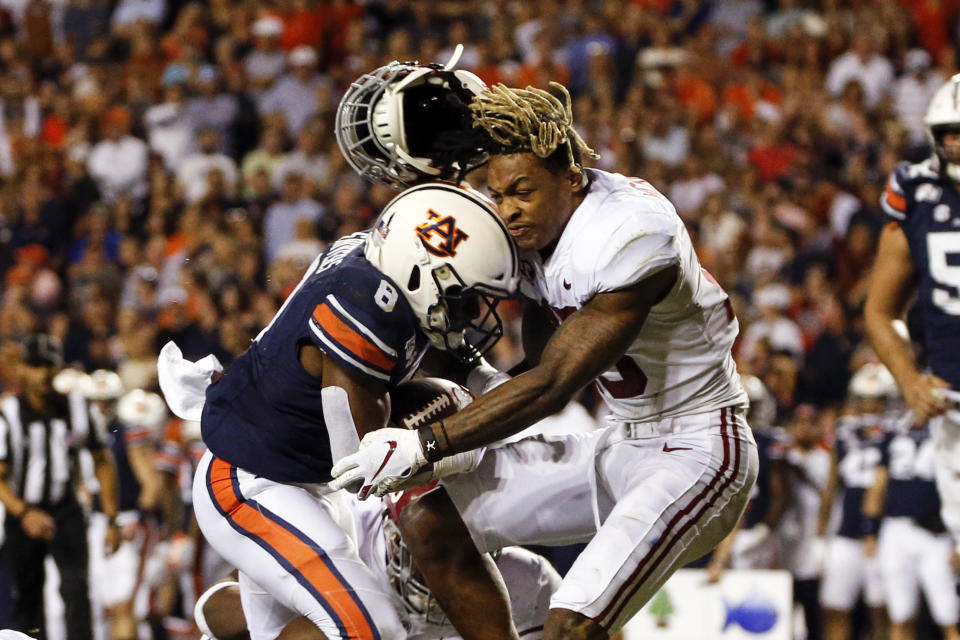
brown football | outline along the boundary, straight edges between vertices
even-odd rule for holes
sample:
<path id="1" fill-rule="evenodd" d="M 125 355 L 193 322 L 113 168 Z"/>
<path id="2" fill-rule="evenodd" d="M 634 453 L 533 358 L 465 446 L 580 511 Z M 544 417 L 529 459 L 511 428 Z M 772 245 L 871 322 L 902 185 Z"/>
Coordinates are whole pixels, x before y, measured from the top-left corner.
<path id="1" fill-rule="evenodd" d="M 472 402 L 472 397 L 469 391 L 453 382 L 439 378 L 419 378 L 399 384 L 390 394 L 391 400 L 391 422 L 396 425 L 410 429 L 416 429 L 438 419 L 449 417 Z"/>

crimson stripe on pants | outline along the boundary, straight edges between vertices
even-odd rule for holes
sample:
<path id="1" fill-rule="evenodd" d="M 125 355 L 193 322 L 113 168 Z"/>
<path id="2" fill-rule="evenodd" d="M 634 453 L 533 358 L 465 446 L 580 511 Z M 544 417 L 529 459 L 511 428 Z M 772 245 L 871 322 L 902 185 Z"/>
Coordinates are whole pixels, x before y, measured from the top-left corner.
<path id="1" fill-rule="evenodd" d="M 723 440 L 723 458 L 720 468 L 707 486 L 685 507 L 675 515 L 657 541 L 641 561 L 621 589 L 614 597 L 604 611 L 593 619 L 605 627 L 617 619 L 631 599 L 644 583 L 662 563 L 673 547 L 686 533 L 713 505 L 739 474 L 740 458 L 737 423 L 732 408 L 723 408 L 721 412 L 721 436 Z M 734 454 L 734 466 L 732 474 L 724 480 L 722 485 L 693 518 L 683 525 L 675 535 L 670 536 L 671 530 L 702 501 L 706 498 L 730 466 L 730 445 L 727 429 L 727 411 L 732 415 L 732 423 Z M 662 547 L 664 551 L 647 567 L 649 563 Z"/>

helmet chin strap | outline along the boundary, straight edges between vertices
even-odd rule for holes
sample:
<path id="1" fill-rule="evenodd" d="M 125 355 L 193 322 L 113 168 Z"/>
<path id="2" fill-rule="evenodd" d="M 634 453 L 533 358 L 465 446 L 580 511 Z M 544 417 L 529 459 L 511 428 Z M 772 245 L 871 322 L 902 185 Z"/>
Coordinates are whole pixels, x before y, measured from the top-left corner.
<path id="1" fill-rule="evenodd" d="M 453 69 L 459 61 L 462 55 L 464 48 L 462 44 L 458 43 L 455 48 L 450 58 L 447 63 L 443 67 L 443 71 L 449 71 Z"/>

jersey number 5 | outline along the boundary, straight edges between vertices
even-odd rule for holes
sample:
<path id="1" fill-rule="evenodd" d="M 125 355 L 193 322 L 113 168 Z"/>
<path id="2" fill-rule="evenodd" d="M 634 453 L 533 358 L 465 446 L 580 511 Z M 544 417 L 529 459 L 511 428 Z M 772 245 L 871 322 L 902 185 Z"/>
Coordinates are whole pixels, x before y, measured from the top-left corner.
<path id="1" fill-rule="evenodd" d="M 929 271 L 931 277 L 935 282 L 932 297 L 932 303 L 949 315 L 960 315 L 960 231 L 928 232 L 927 237 L 927 247 Z"/>

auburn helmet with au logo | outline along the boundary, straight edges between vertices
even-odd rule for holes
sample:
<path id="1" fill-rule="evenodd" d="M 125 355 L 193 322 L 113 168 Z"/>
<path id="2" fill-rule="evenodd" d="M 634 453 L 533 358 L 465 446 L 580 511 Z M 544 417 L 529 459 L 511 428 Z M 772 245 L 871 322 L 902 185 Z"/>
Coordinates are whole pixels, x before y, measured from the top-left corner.
<path id="1" fill-rule="evenodd" d="M 518 261 L 516 249 L 492 202 L 473 189 L 442 183 L 427 183 L 404 191 L 387 205 L 378 219 L 365 247 L 365 257 L 399 287 L 419 320 L 420 326 L 435 347 L 449 351 L 464 360 L 472 360 L 493 345 L 502 334 L 502 323 L 496 311 L 499 299 L 512 296 L 518 287 Z"/>

